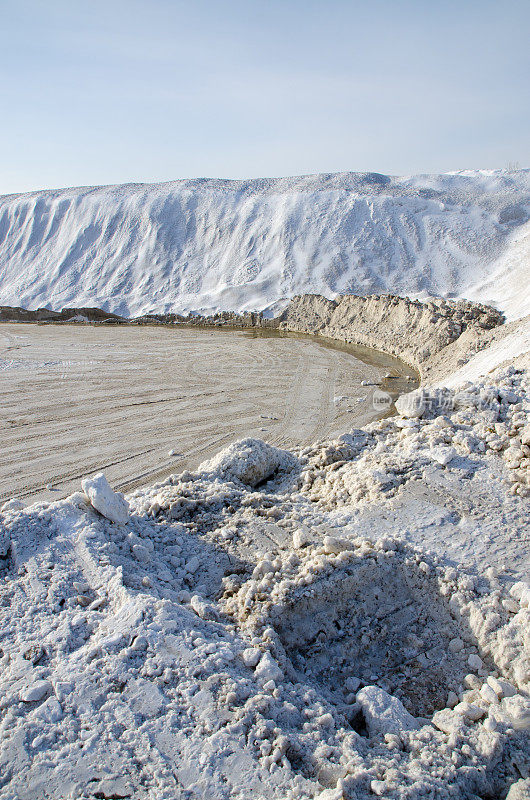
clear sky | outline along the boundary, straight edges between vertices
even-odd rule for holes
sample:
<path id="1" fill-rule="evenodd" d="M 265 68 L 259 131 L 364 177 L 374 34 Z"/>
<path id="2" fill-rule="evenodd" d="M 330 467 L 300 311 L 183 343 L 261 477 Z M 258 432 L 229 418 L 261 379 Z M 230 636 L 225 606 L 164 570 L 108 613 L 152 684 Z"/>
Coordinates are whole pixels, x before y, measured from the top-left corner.
<path id="1" fill-rule="evenodd" d="M 373 171 L 402 174 L 530 164 L 529 59 L 530 2 L 523 0 L 253 0 L 0 0 L 0 194 L 47 187 L 169 180 L 184 177 L 254 177 L 342 171 Z"/>

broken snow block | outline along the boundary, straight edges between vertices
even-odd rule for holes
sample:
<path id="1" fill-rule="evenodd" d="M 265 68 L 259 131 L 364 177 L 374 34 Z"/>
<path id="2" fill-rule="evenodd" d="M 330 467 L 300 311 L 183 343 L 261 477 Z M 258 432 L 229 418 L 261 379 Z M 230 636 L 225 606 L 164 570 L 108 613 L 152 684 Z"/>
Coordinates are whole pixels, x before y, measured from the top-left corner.
<path id="1" fill-rule="evenodd" d="M 530 796 L 530 777 L 525 779 L 521 779 L 512 784 L 508 793 L 505 800 L 529 800 Z"/>
<path id="2" fill-rule="evenodd" d="M 356 699 L 362 709 L 370 736 L 383 735 L 387 733 L 398 733 L 403 730 L 410 730 L 419 729 L 420 724 L 405 708 L 399 699 L 389 694 L 377 686 L 366 686 L 357 693 Z"/>
<path id="3" fill-rule="evenodd" d="M 121 493 L 114 492 L 108 483 L 104 473 L 98 473 L 91 478 L 87 478 L 82 481 L 82 488 L 92 506 L 101 514 L 112 522 L 122 524 L 127 522 L 129 515 L 129 507 L 127 502 Z"/>
<path id="4" fill-rule="evenodd" d="M 401 395 L 395 402 L 396 410 L 401 417 L 412 418 L 420 418 L 426 409 L 426 404 L 423 390 L 419 389 L 412 392 Z"/>
<path id="5" fill-rule="evenodd" d="M 295 466 L 296 460 L 290 453 L 274 447 L 259 439 L 247 438 L 231 444 L 211 459 L 202 463 L 199 467 L 199 472 L 208 474 L 215 478 L 223 480 L 239 482 L 248 486 L 254 487 L 269 478 L 280 469 L 287 471 Z"/>

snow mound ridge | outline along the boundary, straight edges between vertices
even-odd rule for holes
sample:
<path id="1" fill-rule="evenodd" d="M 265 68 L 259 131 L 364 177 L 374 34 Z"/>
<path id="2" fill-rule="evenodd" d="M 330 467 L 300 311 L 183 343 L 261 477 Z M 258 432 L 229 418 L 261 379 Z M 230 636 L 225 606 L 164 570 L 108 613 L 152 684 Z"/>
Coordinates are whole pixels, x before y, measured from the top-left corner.
<path id="1" fill-rule="evenodd" d="M 300 293 L 318 292 L 324 295 L 384 293 L 471 297 L 482 302 L 492 302 L 515 317 L 524 313 L 525 262 L 529 245 L 529 170 L 512 171 L 482 171 L 409 178 L 355 173 L 244 181 L 192 180 L 153 185 L 137 185 L 45 191 L 0 198 L 0 304 L 33 308 L 40 306 L 95 306 L 127 316 L 155 312 L 238 310 L 263 310 Z"/>

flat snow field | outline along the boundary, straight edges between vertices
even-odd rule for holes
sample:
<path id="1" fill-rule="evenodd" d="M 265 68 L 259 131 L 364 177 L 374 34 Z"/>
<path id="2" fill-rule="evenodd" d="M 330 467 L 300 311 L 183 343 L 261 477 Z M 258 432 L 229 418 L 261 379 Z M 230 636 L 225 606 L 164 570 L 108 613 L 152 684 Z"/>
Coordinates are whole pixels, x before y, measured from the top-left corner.
<path id="1" fill-rule="evenodd" d="M 347 351 L 295 336 L 262 336 L 246 332 L 146 327 L 124 327 L 3 324 L 0 328 L 0 428 L 3 442 L 0 454 L 0 500 L 15 496 L 34 501 L 58 499 L 78 489 L 81 477 L 103 469 L 115 489 L 128 490 L 194 466 L 241 436 L 255 436 L 289 449 L 366 424 L 377 416 L 372 403 L 373 386 L 361 386 L 361 381 L 376 383 L 389 371 L 402 378 L 382 383 L 384 388 L 398 391 L 404 388 L 402 365 L 394 359 L 364 349 L 361 356 L 374 362 L 364 363 Z"/>

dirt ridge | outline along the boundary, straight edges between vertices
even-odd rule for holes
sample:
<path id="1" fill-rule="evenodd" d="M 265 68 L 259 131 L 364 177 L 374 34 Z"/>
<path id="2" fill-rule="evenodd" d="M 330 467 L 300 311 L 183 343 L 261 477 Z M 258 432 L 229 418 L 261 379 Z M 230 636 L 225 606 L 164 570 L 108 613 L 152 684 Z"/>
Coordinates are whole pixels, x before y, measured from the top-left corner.
<path id="1" fill-rule="evenodd" d="M 304 294 L 293 298 L 283 312 L 274 318 L 267 317 L 261 312 L 219 312 L 211 316 L 168 314 L 151 314 L 129 319 L 95 308 L 65 308 L 60 311 L 41 309 L 30 311 L 20 308 L 0 307 L 0 321 L 97 323 L 104 324 L 164 324 L 200 327 L 264 328 L 319 335 L 354 345 L 361 345 L 379 350 L 399 358 L 414 368 L 420 375 L 422 380 L 435 380 L 451 373 L 489 342 L 488 332 L 504 324 L 505 316 L 493 307 L 464 300 L 447 300 L 438 298 L 422 301 L 394 295 L 343 295 L 333 301 L 317 294 Z"/>

